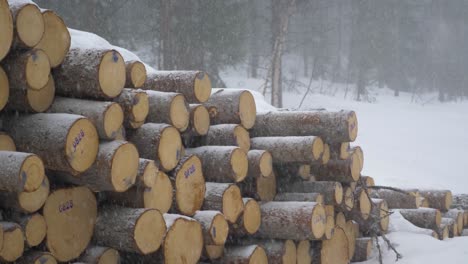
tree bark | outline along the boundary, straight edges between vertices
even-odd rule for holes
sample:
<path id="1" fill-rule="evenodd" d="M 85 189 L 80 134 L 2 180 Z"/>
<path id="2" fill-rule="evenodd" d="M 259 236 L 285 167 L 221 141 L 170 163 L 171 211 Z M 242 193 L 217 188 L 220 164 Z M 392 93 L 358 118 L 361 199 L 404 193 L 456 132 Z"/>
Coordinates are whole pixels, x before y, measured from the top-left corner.
<path id="1" fill-rule="evenodd" d="M 261 224 L 261 212 L 260 208 L 259 203 L 252 198 L 242 198 L 244 209 L 241 216 L 238 218 L 237 222 L 231 225 L 230 230 L 230 236 L 236 238 L 249 236 L 257 232 Z"/>
<path id="2" fill-rule="evenodd" d="M 244 207 L 240 190 L 235 184 L 219 183 L 215 183 L 207 182 L 204 203 L 202 207 L 203 210 L 214 210 L 221 211 L 226 218 L 229 223 L 235 223 L 243 211 Z"/>
<path id="3" fill-rule="evenodd" d="M 326 164 L 310 163 L 311 167 L 311 172 L 315 179 L 321 181 L 336 181 L 344 183 L 350 183 L 355 182 L 359 179 L 361 171 L 359 160 L 357 154 L 352 154 L 348 159 L 344 160 L 339 160 L 332 159 Z"/>
<path id="4" fill-rule="evenodd" d="M 337 143 L 333 143 L 329 144 L 330 148 L 330 153 L 331 159 L 340 159 L 344 160 L 348 158 L 350 154 L 349 149 L 350 151 L 350 143 L 348 142 L 335 142 Z"/>
<path id="5" fill-rule="evenodd" d="M 189 120 L 190 116 L 189 107 L 183 95 L 179 93 L 166 92 L 150 91 L 146 91 L 148 95 L 149 105 L 149 113 L 147 117 L 146 121 L 150 123 L 166 123 L 172 125 L 180 131 L 183 132 L 188 128 L 189 124 Z"/>
<path id="6" fill-rule="evenodd" d="M 236 146 L 240 148 L 247 153 L 250 149 L 250 139 L 249 132 L 244 128 L 240 125 L 234 124 L 222 124 L 218 125 L 210 126 L 210 127 L 206 135 L 200 138 L 199 144 L 196 146 Z"/>
<path id="7" fill-rule="evenodd" d="M 450 218 L 454 220 L 456 225 L 457 225 L 457 230 L 463 230 L 464 226 L 464 211 L 462 210 L 455 209 L 451 209 L 441 215 L 445 218 Z"/>
<path id="8" fill-rule="evenodd" d="M 7 104 L 9 100 L 10 92 L 10 87 L 8 79 L 8 77 L 3 69 L 0 64 L 0 111 L 4 109 Z M 2 3 L 0 1 L 0 13 L 2 6 L 1 8 Z M 0 48 L 1 50 L 1 46 Z"/>
<path id="9" fill-rule="evenodd" d="M 263 201 L 272 201 L 276 195 L 277 191 L 277 186 L 275 173 L 273 173 L 267 177 L 262 176 L 254 177 L 247 177 L 244 181 L 239 183 L 239 186 L 244 197 L 252 197 L 258 200 Z"/>
<path id="10" fill-rule="evenodd" d="M 282 164 L 278 164 L 274 166 L 275 171 L 277 172 L 278 178 L 279 178 L 283 181 L 287 182 L 287 181 L 300 179 L 304 180 L 308 180 L 311 178 L 310 169 L 310 165 L 308 164 L 296 163 L 286 163 Z"/>
<path id="11" fill-rule="evenodd" d="M 14 263 L 23 264 L 32 264 L 30 263 L 39 264 L 53 264 L 57 263 L 57 261 L 51 253 L 33 250 L 28 250 L 30 251 L 25 252 L 23 256 Z"/>
<path id="12" fill-rule="evenodd" d="M 356 246 L 354 255 L 352 259 L 352 262 L 360 262 L 365 261 L 369 259 L 371 255 L 373 246 L 372 238 L 368 237 L 365 237 L 361 238 L 357 238 L 356 241 Z"/>
<path id="13" fill-rule="evenodd" d="M 43 242 L 46 236 L 47 224 L 46 226 L 45 218 L 39 213 L 29 214 L 24 214 L 13 212 L 4 217 L 9 221 L 14 222 L 19 224 L 24 234 L 25 245 L 29 248 L 37 246 Z"/>
<path id="14" fill-rule="evenodd" d="M 390 209 L 394 209 L 398 208 L 405 209 L 415 209 L 419 208 L 416 197 L 412 195 L 399 192 L 393 190 L 385 189 L 369 189 L 369 195 L 373 198 L 382 199 L 386 200 L 387 204 Z"/>
<path id="15" fill-rule="evenodd" d="M 309 163 L 319 159 L 323 152 L 323 142 L 320 137 L 310 136 L 306 137 L 263 137 L 251 138 L 251 149 L 257 149 L 266 150 L 270 152 L 273 158 L 273 162 L 278 164 L 285 163 Z"/>
<path id="16" fill-rule="evenodd" d="M 283 193 L 279 193 L 275 196 L 274 201 L 289 201 L 310 202 L 314 202 L 323 204 L 324 202 L 324 197 L 325 196 L 320 193 L 308 193 L 310 192 L 304 193 L 289 192 L 285 192 Z"/>
<path id="17" fill-rule="evenodd" d="M 264 249 L 268 259 L 268 264 L 296 264 L 297 254 L 297 249 L 295 243 L 291 240 L 269 240 L 251 239 L 247 239 L 240 242 L 241 245 L 247 246 L 252 245 L 256 245 L 260 246 Z"/>
<path id="18" fill-rule="evenodd" d="M 301 182 L 296 182 L 289 185 L 284 185 L 279 189 L 285 192 L 310 193 L 320 193 L 323 195 L 323 199 L 325 204 L 334 205 L 338 206 L 342 203 L 343 199 L 343 189 L 342 185 L 338 182 L 331 182 L 319 181 L 315 182 L 303 181 Z"/>
<path id="19" fill-rule="evenodd" d="M 334 234 L 331 239 L 316 243 L 312 247 L 312 255 L 313 263 L 328 264 L 344 264 L 349 263 L 350 259 L 349 252 L 349 246 L 347 238 L 343 228 L 336 226 Z"/>
<path id="20" fill-rule="evenodd" d="M 441 211 L 445 212 L 450 209 L 450 208 L 452 204 L 452 194 L 450 190 L 419 190 L 420 195 L 425 198 L 428 202 L 429 203 L 429 207 L 438 209 Z"/>
<path id="21" fill-rule="evenodd" d="M 272 164 L 272 158 L 271 154 L 267 151 L 263 150 L 251 150 L 247 152 L 247 156 L 249 164 L 248 165 L 248 169 L 247 178 L 251 178 L 253 179 L 259 177 L 270 177 L 273 171 Z"/>
<path id="22" fill-rule="evenodd" d="M 416 226 L 423 228 L 426 228 L 435 230 L 439 228 L 441 223 L 441 214 L 438 209 L 428 208 L 420 208 L 418 209 L 400 209 L 399 211 L 404 218 Z"/>
<path id="23" fill-rule="evenodd" d="M 147 93 L 141 90 L 138 90 L 125 88 L 119 96 L 114 99 L 114 103 L 115 102 L 119 103 L 122 108 L 124 112 L 124 118 L 123 125 L 127 128 L 132 129 L 136 129 L 140 127 L 145 122 L 147 117 L 149 113 L 149 101 Z"/>

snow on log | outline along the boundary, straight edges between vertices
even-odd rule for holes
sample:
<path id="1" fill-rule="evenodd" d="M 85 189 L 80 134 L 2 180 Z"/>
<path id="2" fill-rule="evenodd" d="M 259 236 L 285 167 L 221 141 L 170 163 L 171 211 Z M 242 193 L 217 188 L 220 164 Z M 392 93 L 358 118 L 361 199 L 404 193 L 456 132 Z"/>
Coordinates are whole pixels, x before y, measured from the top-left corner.
<path id="1" fill-rule="evenodd" d="M 218 183 L 206 182 L 206 190 L 204 202 L 202 208 L 204 210 L 214 210 L 221 211 L 229 223 L 235 223 L 243 211 L 244 209 L 244 205 L 240 191 L 239 187 L 234 184 L 224 183 Z"/>
<path id="2" fill-rule="evenodd" d="M 4 222 L 0 221 L 0 229 L 2 229 L 3 237 L 3 246 L 0 250 L 0 261 L 7 262 L 13 262 L 20 258 L 23 254 L 24 248 L 24 239 L 23 232 L 18 224 L 10 222 Z"/>
<path id="3" fill-rule="evenodd" d="M 39 189 L 45 177 L 45 172 L 44 165 L 40 157 L 34 154 L 28 153 L 8 151 L 0 151 L 0 169 L 2 172 L 0 179 L 0 190 L 12 192 L 32 192 Z"/>
<path id="4" fill-rule="evenodd" d="M 45 31 L 45 25 L 43 17 L 39 7 L 33 2 L 28 0 L 10 0 L 9 4 L 13 20 L 15 32 L 13 46 L 16 50 L 22 48 L 22 49 L 31 48 L 38 44 L 42 38 Z"/>
<path id="5" fill-rule="evenodd" d="M 250 139 L 249 132 L 245 128 L 240 125 L 236 124 L 222 124 L 210 126 L 209 130 L 205 136 L 201 137 L 197 145 L 200 146 L 236 146 L 240 148 L 247 153 L 250 149 Z"/>
<path id="6" fill-rule="evenodd" d="M 263 201 L 272 201 L 277 193 L 277 189 L 276 176 L 273 172 L 267 177 L 263 176 L 251 177 L 246 177 L 244 181 L 239 183 L 238 184 L 244 197 L 252 197 L 258 200 Z"/>
<path id="7" fill-rule="evenodd" d="M 468 210 L 468 194 L 454 194 L 453 197 L 453 202 L 451 206 L 451 208 L 461 209 L 466 210 Z"/>
<path id="8" fill-rule="evenodd" d="M 373 244 L 372 238 L 368 237 L 364 237 L 362 238 L 358 238 L 356 239 L 356 243 L 355 252 L 353 258 L 350 260 L 353 262 L 360 262 L 368 260 L 370 257 L 372 252 Z"/>
<path id="9" fill-rule="evenodd" d="M 413 224 L 418 227 L 431 229 L 435 230 L 439 228 L 441 223 L 441 214 L 438 209 L 428 208 L 420 208 L 418 209 L 400 209 L 399 211 L 404 218 Z"/>
<path id="10" fill-rule="evenodd" d="M 325 204 L 336 205 L 340 205 L 343 200 L 343 189 L 342 185 L 338 182 L 334 182 L 318 181 L 314 182 L 308 181 L 301 181 L 299 182 L 295 182 L 288 185 L 283 185 L 278 189 L 282 192 L 303 193 L 321 193 L 323 196 L 323 201 Z"/>
<path id="11" fill-rule="evenodd" d="M 237 222 L 231 225 L 230 230 L 230 235 L 233 237 L 243 237 L 251 235 L 257 232 L 261 224 L 261 212 L 260 207 L 258 202 L 251 198 L 243 198 L 242 200 L 244 205 L 244 209 L 241 216 L 238 218 Z"/>
<path id="12" fill-rule="evenodd" d="M 49 79 L 49 74 L 51 73 L 49 60 L 47 54 L 42 50 L 36 49 L 25 51 L 15 51 L 10 53 L 2 62 L 3 69 L 7 75 L 10 87 L 13 89 L 25 91 L 29 89 L 40 90 L 45 87 Z"/>
<path id="13" fill-rule="evenodd" d="M 55 258 L 51 253 L 34 250 L 27 250 L 21 258 L 16 261 L 15 263 L 20 264 L 57 264 L 57 260 Z"/>
<path id="14" fill-rule="evenodd" d="M 274 165 L 274 168 L 277 174 L 278 178 L 282 180 L 283 181 L 287 182 L 291 180 L 303 179 L 304 180 L 309 180 L 311 176 L 310 173 L 310 165 L 308 164 L 296 163 L 286 163 L 282 164 L 278 164 Z"/>
<path id="15" fill-rule="evenodd" d="M 224 245 L 228 236 L 229 232 L 229 226 L 223 214 L 219 211 L 198 211 L 194 214 L 193 218 L 198 221 L 201 225 L 203 233 L 203 240 L 205 245 Z"/>
<path id="16" fill-rule="evenodd" d="M 464 211 L 457 209 L 451 209 L 441 215 L 445 218 L 450 218 L 454 220 L 458 230 L 463 230 L 464 226 Z"/>
<path id="17" fill-rule="evenodd" d="M 220 259 L 213 263 L 224 264 L 265 264 L 269 263 L 267 255 L 265 251 L 261 246 L 255 245 L 249 245 L 247 246 L 229 246 L 225 248 L 224 256 Z"/>
<path id="18" fill-rule="evenodd" d="M 10 87 L 7 74 L 5 72 L 1 66 L 0 64 L 0 111 L 6 106 L 9 100 L 10 92 Z M 3 0 L 0 0 L 0 9 L 1 7 L 1 1 Z M 1 24 L 0 26 L 1 28 Z M 0 41 L 1 43 L 1 39 Z"/>
<path id="19" fill-rule="evenodd" d="M 417 198 L 413 195 L 387 189 L 369 189 L 369 195 L 373 198 L 382 199 L 386 200 L 387 204 L 390 209 L 399 209 L 397 208 L 406 209 L 416 209 L 420 206 L 418 206 Z"/>
<path id="20" fill-rule="evenodd" d="M 47 111 L 50 107 L 54 101 L 55 95 L 55 83 L 52 75 L 50 73 L 49 79 L 46 85 L 40 90 L 28 89 L 25 90 L 20 87 L 11 87 L 9 100 L 6 109 L 9 110 L 22 112 L 39 113 Z"/>
<path id="21" fill-rule="evenodd" d="M 50 187 L 48 178 L 44 177 L 43 181 L 40 186 L 36 191 L 30 192 L 22 192 L 18 193 L 12 192 L 0 192 L 0 208 L 11 209 L 14 211 L 25 213 L 33 213 L 41 209 L 49 195 Z"/>
<path id="22" fill-rule="evenodd" d="M 2 37 L 0 40 L 0 61 L 7 55 L 11 47 L 13 42 L 14 32 L 13 20 L 9 5 L 8 0 L 0 0 L 0 34 Z"/>
<path id="23" fill-rule="evenodd" d="M 355 182 L 359 179 L 361 171 L 360 163 L 359 158 L 356 153 L 351 155 L 348 159 L 344 160 L 338 159 L 330 159 L 327 164 L 321 164 L 316 162 L 310 163 L 311 167 L 311 173 L 315 178 L 316 180 L 327 181 L 338 181 L 344 183 L 348 183 Z"/>
<path id="24" fill-rule="evenodd" d="M 320 137 L 310 136 L 305 137 L 263 137 L 251 138 L 251 149 L 257 149 L 266 150 L 270 152 L 273 158 L 273 162 L 278 164 L 291 162 L 296 163 L 310 163 L 319 159 L 323 153 L 323 142 Z"/>
<path id="25" fill-rule="evenodd" d="M 147 74 L 146 67 L 141 61 L 137 61 L 133 60 L 129 61 L 125 60 L 126 70 L 126 82 L 125 87 L 132 88 L 141 88 L 145 83 L 147 78 Z"/>
<path id="26" fill-rule="evenodd" d="M 452 204 L 452 194 L 450 190 L 419 190 L 420 195 L 423 197 L 428 201 L 429 207 L 439 209 L 439 210 L 444 212 L 450 209 Z"/>
<path id="27" fill-rule="evenodd" d="M 188 128 L 190 116 L 189 107 L 183 95 L 179 93 L 175 93 L 152 91 L 146 91 L 148 96 L 149 104 L 149 113 L 146 120 L 149 123 L 166 123 L 172 125 L 180 131 L 183 132 Z"/>
<path id="28" fill-rule="evenodd" d="M 121 263 L 120 258 L 119 252 L 113 248 L 97 246 L 91 246 L 86 249 L 82 256 L 80 256 L 79 260 L 85 262 L 85 263 L 106 264 L 117 264 Z"/>

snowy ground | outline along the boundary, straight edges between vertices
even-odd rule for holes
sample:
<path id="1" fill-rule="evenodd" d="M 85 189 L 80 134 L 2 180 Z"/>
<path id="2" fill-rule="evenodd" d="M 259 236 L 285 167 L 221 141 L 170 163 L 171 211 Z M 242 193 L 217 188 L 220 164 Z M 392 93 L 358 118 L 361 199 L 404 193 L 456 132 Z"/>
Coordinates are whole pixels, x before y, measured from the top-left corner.
<path id="1" fill-rule="evenodd" d="M 393 96 L 393 92 L 386 89 L 372 88 L 368 102 L 358 102 L 351 99 L 354 95 L 353 86 L 344 100 L 346 85 L 332 85 L 328 83 L 314 82 L 311 87 L 313 91 L 305 99 L 302 109 L 313 108 L 324 108 L 332 110 L 351 109 L 356 111 L 359 123 L 359 134 L 355 143 L 363 148 L 365 159 L 363 174 L 374 177 L 376 184 L 400 187 L 449 189 L 456 193 L 468 193 L 467 148 L 468 150 L 468 102 L 439 104 L 434 94 L 413 98 L 411 94 L 403 93 L 397 98 Z M 426 235 L 419 234 L 412 228 L 403 228 L 410 223 L 398 216 L 392 216 L 391 223 L 393 230 L 406 230 L 390 232 L 389 237 L 404 257 L 396 263 L 413 264 L 468 263 L 468 237 L 460 237 L 443 241 L 436 240 Z M 264 80 L 229 77 L 237 75 L 230 72 L 222 76 L 228 87 L 241 87 L 254 90 L 260 90 Z M 284 94 L 284 107 L 297 108 L 306 88 Z M 394 253 L 386 252 L 383 263 L 395 263 Z M 379 263 L 375 257 L 365 264 Z M 264 109 L 269 106 L 258 106 Z M 307 84 L 308 80 L 300 80 Z M 318 92 L 322 89 L 322 94 Z"/>

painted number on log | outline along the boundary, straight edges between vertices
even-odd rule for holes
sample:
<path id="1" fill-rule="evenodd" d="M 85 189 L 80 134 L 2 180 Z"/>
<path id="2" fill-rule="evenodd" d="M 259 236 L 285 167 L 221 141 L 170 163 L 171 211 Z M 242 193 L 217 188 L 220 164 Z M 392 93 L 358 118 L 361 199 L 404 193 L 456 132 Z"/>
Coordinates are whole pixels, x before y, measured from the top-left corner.
<path id="1" fill-rule="evenodd" d="M 118 62 L 118 58 L 119 59 L 117 55 L 117 52 L 115 51 L 113 51 L 113 60 L 114 62 Z"/>
<path id="2" fill-rule="evenodd" d="M 196 170 L 195 166 L 192 164 L 184 173 L 185 178 L 187 178 L 195 172 Z"/>
<path id="3" fill-rule="evenodd" d="M 85 135 L 85 134 L 83 130 L 80 130 L 80 131 L 76 137 L 75 138 L 73 142 L 73 152 L 75 152 L 77 147 L 80 143 L 84 137 Z"/>
<path id="4" fill-rule="evenodd" d="M 73 208 L 73 200 L 70 200 L 64 203 L 59 205 L 59 212 L 62 213 L 67 211 Z"/>

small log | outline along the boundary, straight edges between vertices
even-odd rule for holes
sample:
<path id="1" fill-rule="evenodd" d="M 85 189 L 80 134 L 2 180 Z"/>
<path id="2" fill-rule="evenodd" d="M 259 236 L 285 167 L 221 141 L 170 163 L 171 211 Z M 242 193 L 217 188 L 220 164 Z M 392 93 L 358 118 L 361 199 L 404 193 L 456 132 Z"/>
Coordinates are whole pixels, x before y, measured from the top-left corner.
<path id="1" fill-rule="evenodd" d="M 141 157 L 143 158 L 155 160 L 163 171 L 170 171 L 176 167 L 181 157 L 182 145 L 180 134 L 176 128 L 166 124 L 158 124 L 148 123 L 143 125 L 139 128 L 133 131 L 127 131 L 129 141 L 135 144 Z"/>
<path id="2" fill-rule="evenodd" d="M 386 200 L 380 199 L 372 199 L 372 209 L 368 219 L 364 219 L 361 217 L 355 217 L 354 220 L 358 222 L 360 229 L 363 233 L 371 235 L 372 234 L 378 234 L 385 233 L 388 231 L 390 219 L 390 212 Z"/>
<path id="3" fill-rule="evenodd" d="M 450 218 L 454 220 L 458 230 L 463 230 L 464 226 L 464 211 L 456 209 L 451 209 L 441 215 L 445 218 Z"/>
<path id="4" fill-rule="evenodd" d="M 28 215 L 21 214 L 13 212 L 9 214 L 5 217 L 9 221 L 14 222 L 19 224 L 24 234 L 25 245 L 29 248 L 37 246 L 43 242 L 46 236 L 47 227 L 44 216 L 39 213 L 36 213 Z"/>
<path id="5" fill-rule="evenodd" d="M 278 164 L 274 165 L 274 168 L 277 173 L 278 177 L 286 182 L 291 180 L 300 178 L 304 180 L 308 180 L 311 178 L 310 171 L 310 165 L 308 164 L 294 163 L 286 163 L 282 164 Z"/>
<path id="6" fill-rule="evenodd" d="M 371 197 L 368 196 L 368 191 L 364 189 L 359 188 L 355 190 L 354 196 L 356 197 L 355 202 L 355 206 L 354 206 L 364 220 L 368 219 L 371 213 L 372 208 L 372 204 Z"/>
<path id="7" fill-rule="evenodd" d="M 62 18 L 53 11 L 51 10 L 41 10 L 45 28 L 44 33 L 41 39 L 35 48 L 42 49 L 48 55 L 50 62 L 51 68 L 55 68 L 60 65 L 63 61 L 70 48 L 71 43 L 71 39 L 70 34 Z"/>
<path id="8" fill-rule="evenodd" d="M 375 186 L 375 182 L 373 178 L 370 176 L 363 176 L 361 175 L 358 181 L 359 184 L 366 187 L 371 187 Z"/>
<path id="9" fill-rule="evenodd" d="M 234 264 L 265 264 L 269 263 L 267 255 L 265 251 L 261 246 L 255 245 L 250 245 L 248 246 L 230 246 L 225 248 L 224 256 L 220 259 L 213 263 Z"/>
<path id="10" fill-rule="evenodd" d="M 196 155 L 202 160 L 203 172 L 207 181 L 220 182 L 241 182 L 246 178 L 248 170 L 248 159 L 246 153 L 237 147 L 231 146 L 206 146 L 202 147 L 185 149 L 188 155 Z"/>
<path id="11" fill-rule="evenodd" d="M 0 64 L 0 111 L 5 108 L 9 100 L 10 91 L 9 80 L 8 82 L 8 77 L 3 69 Z M 1 11 L 2 5 L 2 1 L 7 1 L 5 0 L 1 0 L 0 3 L 0 12 L 3 12 Z M 0 25 L 1 28 L 4 25 Z"/>
<path id="12" fill-rule="evenodd" d="M 257 137 L 272 136 L 276 137 L 283 136 L 320 136 L 326 143 L 345 142 L 352 142 L 357 138 L 358 126 L 356 115 L 354 111 L 342 111 L 337 112 L 319 111 L 280 111 L 261 113 L 257 115 L 257 121 L 252 130 L 252 136 Z"/>
<path id="13" fill-rule="evenodd" d="M 321 157 L 319 161 L 323 164 L 324 164 L 324 165 L 328 163 L 331 157 L 330 151 L 330 147 L 329 144 L 324 143 L 324 150 Z"/>
<path id="14" fill-rule="evenodd" d="M 80 256 L 79 260 L 85 262 L 85 263 L 100 264 L 117 264 L 121 263 L 120 260 L 120 256 L 118 251 L 112 248 L 107 247 L 93 246 L 89 246 L 83 254 L 84 255 Z"/>
<path id="15" fill-rule="evenodd" d="M 18 193 L 10 192 L 0 192 L 0 208 L 11 209 L 14 211 L 25 213 L 33 213 L 41 209 L 49 195 L 49 191 L 50 187 L 48 178 L 45 176 L 43 181 L 39 188 L 35 191 L 31 192 L 22 192 Z"/>
<path id="16" fill-rule="evenodd" d="M 196 220 L 200 223 L 202 228 L 203 234 L 203 240 L 205 245 L 224 245 L 229 233 L 229 226 L 224 216 L 221 212 L 217 211 L 197 211 L 193 217 Z"/>
<path id="17" fill-rule="evenodd" d="M 331 239 L 334 233 L 334 229 L 336 225 L 335 220 L 335 207 L 332 205 L 325 205 L 324 208 L 325 208 L 326 220 L 326 224 L 325 228 L 324 239 Z"/>
<path id="18" fill-rule="evenodd" d="M 311 163 L 311 172 L 313 176 L 315 176 L 316 180 L 325 181 L 338 181 L 344 183 L 348 183 L 355 182 L 359 179 L 361 171 L 359 158 L 358 158 L 357 154 L 352 154 L 348 159 L 344 160 L 337 159 L 333 159 L 329 160 L 327 164 L 320 164 L 316 162 Z"/>
<path id="19" fill-rule="evenodd" d="M 359 162 L 359 171 L 362 171 L 364 164 L 364 155 L 361 147 L 360 146 L 356 146 L 351 148 L 350 149 L 350 155 L 351 155 L 355 154 L 358 158 Z"/>
<path id="20" fill-rule="evenodd" d="M 231 237 L 243 237 L 251 235 L 257 232 L 261 224 L 261 213 L 260 206 L 258 202 L 251 198 L 243 198 L 242 201 L 243 201 L 244 209 L 241 216 L 238 219 L 236 223 L 231 225 L 230 232 Z"/>
<path id="21" fill-rule="evenodd" d="M 318 137 L 311 136 L 309 137 L 259 137 L 251 139 L 251 149 L 260 149 L 269 151 L 272 155 L 274 163 L 288 163 L 292 162 L 297 163 L 309 163 L 319 159 L 323 152 L 323 141 Z"/>
<path id="22" fill-rule="evenodd" d="M 0 41 L 0 61 L 7 55 L 11 47 L 13 42 L 14 32 L 13 20 L 12 15 L 10 11 L 9 4 L 7 0 L 0 0 L 0 35 L 3 37 Z"/>
<path id="23" fill-rule="evenodd" d="M 451 191 L 447 190 L 419 190 L 420 195 L 425 198 L 428 202 L 429 203 L 429 207 L 433 208 L 438 209 L 441 211 L 445 212 L 451 208 L 452 202 L 452 195 Z"/>
<path id="24" fill-rule="evenodd" d="M 441 214 L 438 209 L 428 208 L 420 208 L 418 209 L 400 209 L 399 211 L 404 218 L 416 226 L 423 228 L 426 228 L 435 230 L 439 228 L 441 223 Z"/>
<path id="25" fill-rule="evenodd" d="M 320 240 L 324 234 L 326 223 L 326 216 L 324 208 L 321 204 L 310 202 L 268 202 L 260 205 L 262 218 L 262 223 L 258 231 L 254 236 L 259 238 L 272 239 L 283 239 L 302 240 L 306 239 L 313 240 Z"/>
<path id="26" fill-rule="evenodd" d="M 48 249 L 59 262 L 66 262 L 76 258 L 85 250 L 91 240 L 95 224 L 97 213 L 97 203 L 94 195 L 87 187 L 74 187 L 55 190 L 47 199 L 43 209 L 43 213 L 47 227 L 47 235 L 46 244 Z"/>
<path id="27" fill-rule="evenodd" d="M 205 72 L 199 71 L 156 71 L 152 72 L 148 72 L 148 76 L 143 88 L 146 89 L 164 92 L 173 92 L 182 93 L 190 103 L 204 103 L 209 99 L 211 92 L 211 82 L 209 77 Z"/>
<path id="28" fill-rule="evenodd" d="M 149 101 L 147 93 L 142 90 L 138 90 L 125 88 L 119 96 L 114 99 L 114 101 L 120 104 L 124 111 L 124 123 L 123 123 L 126 128 L 135 129 L 141 127 L 145 121 L 149 113 Z"/>
<path id="29" fill-rule="evenodd" d="M 205 258 L 207 258 L 212 261 L 220 258 L 223 256 L 225 247 L 224 245 L 205 245 L 204 253 L 203 254 Z"/>
<path id="30" fill-rule="evenodd" d="M 36 154 L 42 158 L 47 169 L 68 172 L 75 175 L 85 171 L 94 163 L 98 152 L 98 135 L 95 127 L 89 120 L 82 116 L 66 114 L 34 114 L 17 117 L 10 117 L 4 120 L 4 127 L 13 138 L 17 146 L 18 151 L 29 152 Z"/>
<path id="31" fill-rule="evenodd" d="M 323 204 L 324 202 L 324 197 L 325 196 L 320 193 L 310 193 L 306 192 L 308 193 L 279 193 L 275 196 L 274 201 L 291 201 L 310 202 L 314 202 Z"/>
<path id="32" fill-rule="evenodd" d="M 331 159 L 336 159 L 347 160 L 350 155 L 350 151 L 349 153 L 350 147 L 350 143 L 348 142 L 339 142 L 337 143 L 329 143 L 330 149 L 330 155 Z"/>
<path id="33" fill-rule="evenodd" d="M 221 124 L 219 125 L 210 126 L 208 133 L 200 139 L 197 145 L 202 146 L 236 146 L 240 148 L 247 153 L 250 149 L 250 141 L 249 132 L 244 128 L 240 125 L 236 124 Z"/>
<path id="34" fill-rule="evenodd" d="M 9 54 L 2 62 L 3 68 L 8 78 L 10 87 L 14 87 L 15 89 L 25 91 L 29 89 L 38 90 L 42 89 L 46 85 L 49 80 L 50 68 L 49 60 L 46 53 L 39 49 L 32 49 L 24 52 L 16 51 Z"/>
<path id="35" fill-rule="evenodd" d="M 15 86 L 11 86 L 10 93 L 9 102 L 5 110 L 24 112 L 39 113 L 47 111 L 53 103 L 55 96 L 55 83 L 53 78 L 50 73 L 48 83 L 40 90 L 30 89 L 22 89 L 25 87 Z"/>
<path id="36" fill-rule="evenodd" d="M 351 261 L 354 262 L 360 262 L 365 261 L 369 259 L 371 255 L 373 246 L 372 238 L 368 237 L 364 237 L 362 238 L 357 238 L 356 241 L 355 253 Z"/>
<path id="37" fill-rule="evenodd" d="M 343 200 L 343 189 L 342 185 L 338 182 L 330 182 L 320 181 L 316 182 L 304 181 L 302 182 L 296 182 L 289 185 L 284 185 L 280 187 L 280 190 L 286 192 L 312 193 L 321 193 L 323 196 L 323 201 L 325 204 L 336 205 L 340 205 Z"/>
<path id="38" fill-rule="evenodd" d="M 139 209 L 110 206 L 100 208 L 96 222 L 96 226 L 94 230 L 94 240 L 97 245 L 104 246 L 127 252 L 133 252 L 144 255 L 152 253 L 158 250 L 163 240 L 166 229 L 166 224 L 162 215 L 157 209 Z"/>
<path id="39" fill-rule="evenodd" d="M 240 241 L 240 245 L 245 246 L 256 245 L 260 246 L 264 249 L 268 259 L 268 264 L 296 264 L 297 254 L 297 249 L 295 243 L 291 240 L 268 240 L 250 239 Z"/>
<path id="40" fill-rule="evenodd" d="M 14 263 L 21 264 L 57 264 L 57 260 L 55 258 L 51 253 L 33 250 L 28 250 L 30 251 L 26 251 L 24 255 L 19 259 Z"/>
<path id="41" fill-rule="evenodd" d="M 45 172 L 44 165 L 40 157 L 34 154 L 28 153 L 8 151 L 0 151 L 0 169 L 2 172 L 2 177 L 0 177 L 0 190 L 12 192 L 32 192 L 38 190 L 45 177 Z"/>
<path id="42" fill-rule="evenodd" d="M 434 231 L 437 239 L 441 240 L 445 240 L 449 238 L 450 238 L 450 231 L 449 231 L 452 227 L 453 229 L 455 225 L 442 225 L 441 223 L 441 225 L 438 229 Z"/>
<path id="43" fill-rule="evenodd" d="M 31 1 L 27 0 L 23 0 L 21 1 L 9 1 L 10 8 L 12 15 L 14 23 L 15 33 L 13 46 L 16 49 L 24 48 L 23 49 L 31 48 L 38 44 L 42 38 L 45 30 L 45 26 L 43 17 L 39 8 L 36 4 Z"/>
<path id="44" fill-rule="evenodd" d="M 270 176 L 266 177 L 262 176 L 254 177 L 248 177 L 242 182 L 238 183 L 242 193 L 242 196 L 247 197 L 252 197 L 258 200 L 263 201 L 272 201 L 277 194 L 277 190 L 276 175 L 272 172 Z"/>
<path id="45" fill-rule="evenodd" d="M 311 246 L 310 242 L 307 240 L 302 240 L 298 242 L 296 248 L 297 248 L 296 255 L 297 264 L 310 264 L 312 263 Z"/>
<path id="46" fill-rule="evenodd" d="M 198 141 L 198 136 L 203 136 L 207 134 L 210 128 L 210 118 L 207 108 L 200 104 L 189 104 L 190 113 L 189 122 L 189 126 L 186 130 L 182 135 L 184 141 L 184 145 L 188 147 L 193 147 Z"/>
<path id="47" fill-rule="evenodd" d="M 354 193 L 351 187 L 343 187 L 343 199 L 342 203 L 338 206 L 338 209 L 342 211 L 351 211 L 354 207 L 355 202 L 355 198 Z"/>
<path id="48" fill-rule="evenodd" d="M 227 221 L 231 223 L 235 223 L 243 211 L 244 207 L 240 190 L 235 184 L 221 183 L 215 183 L 207 182 L 204 203 L 202 207 L 203 210 L 214 210 L 221 211 L 225 217 Z"/>
<path id="49" fill-rule="evenodd" d="M 132 61 L 125 61 L 126 69 L 126 82 L 125 87 L 132 88 L 140 88 L 145 84 L 147 77 L 147 73 L 145 65 L 140 61 L 130 60 Z"/>
<path id="50" fill-rule="evenodd" d="M 416 197 L 412 195 L 403 193 L 397 191 L 386 189 L 369 189 L 369 195 L 373 198 L 382 199 L 386 200 L 387 204 L 390 209 L 400 208 L 403 209 L 416 209 L 419 207 Z"/>
<path id="51" fill-rule="evenodd" d="M 337 226 L 335 229 L 335 233 L 331 239 L 322 241 L 321 243 L 315 243 L 312 247 L 312 252 L 313 263 L 317 262 L 323 264 L 346 264 L 350 262 L 349 249 L 348 241 L 345 233 L 342 228 Z"/>
<path id="52" fill-rule="evenodd" d="M 0 151 L 16 151 L 16 146 L 11 136 L 10 137 L 7 133 L 0 131 Z"/>
<path id="53" fill-rule="evenodd" d="M 256 178 L 261 176 L 265 177 L 269 177 L 272 173 L 273 169 L 272 164 L 272 158 L 271 154 L 267 151 L 263 150 L 251 150 L 247 152 L 248 163 L 249 161 L 248 167 L 247 178 Z"/>
<path id="54" fill-rule="evenodd" d="M 149 113 L 147 117 L 146 121 L 150 123 L 165 123 L 169 124 L 173 126 L 182 132 L 188 128 L 190 116 L 189 107 L 183 95 L 179 93 L 160 92 L 154 91 L 146 91 L 148 96 L 149 104 Z"/>
<path id="55" fill-rule="evenodd" d="M 0 222 L 0 227 L 3 232 L 3 246 L 0 250 L 0 261 L 7 262 L 13 262 L 20 258 L 23 254 L 24 248 L 24 237 L 21 228 L 18 224 L 10 222 Z"/>

